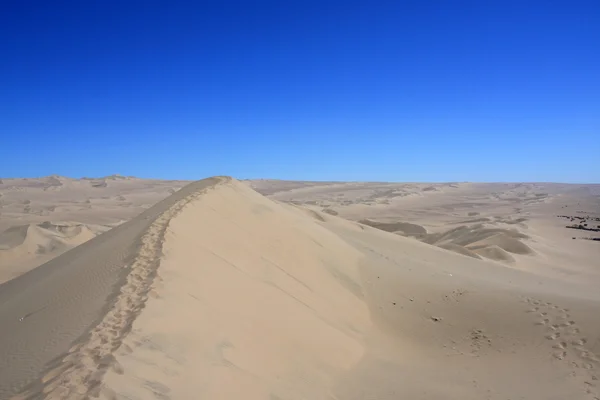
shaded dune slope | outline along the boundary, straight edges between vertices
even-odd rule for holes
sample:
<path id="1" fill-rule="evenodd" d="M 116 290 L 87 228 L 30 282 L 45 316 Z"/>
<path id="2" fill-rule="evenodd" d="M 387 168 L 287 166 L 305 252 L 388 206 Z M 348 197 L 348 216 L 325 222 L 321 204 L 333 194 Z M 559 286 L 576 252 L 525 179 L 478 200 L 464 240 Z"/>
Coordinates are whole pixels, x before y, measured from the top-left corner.
<path id="1" fill-rule="evenodd" d="M 419 225 L 405 222 L 396 222 L 392 223 L 378 222 L 367 220 L 360 220 L 359 223 L 373 227 L 387 232 L 391 232 L 398 233 L 409 236 L 419 236 L 427 234 L 427 232 L 425 228 Z"/>
<path id="2" fill-rule="evenodd" d="M 0 250 L 7 250 L 15 247 L 23 243 L 27 236 L 29 225 L 22 225 L 9 228 L 0 234 Z"/>
<path id="3" fill-rule="evenodd" d="M 515 229 L 508 229 L 484 226 L 486 225 L 479 223 L 471 225 L 462 225 L 444 232 L 430 233 L 422 226 L 416 224 L 404 222 L 379 222 L 364 219 L 359 221 L 359 223 L 388 232 L 414 237 L 421 241 L 456 253 L 474 258 L 486 258 L 507 263 L 515 263 L 515 258 L 510 254 L 529 255 L 535 254 L 533 250 L 521 240 L 529 237 Z M 490 221 L 486 218 L 463 222 L 475 222 Z"/>
<path id="4" fill-rule="evenodd" d="M 234 179 L 219 177 L 193 183 L 131 220 L 0 287 L 0 399 L 20 392 L 19 398 L 76 399 L 94 397 L 105 399 L 305 399 L 460 399 L 553 398 L 592 399 L 599 391 L 586 384 L 600 373 L 600 323 L 597 319 L 598 293 L 477 259 L 481 250 L 496 247 L 498 231 L 457 245 L 476 244 L 466 257 L 423 243 L 329 215 L 269 200 Z M 452 246 L 452 240 L 437 245 Z"/>

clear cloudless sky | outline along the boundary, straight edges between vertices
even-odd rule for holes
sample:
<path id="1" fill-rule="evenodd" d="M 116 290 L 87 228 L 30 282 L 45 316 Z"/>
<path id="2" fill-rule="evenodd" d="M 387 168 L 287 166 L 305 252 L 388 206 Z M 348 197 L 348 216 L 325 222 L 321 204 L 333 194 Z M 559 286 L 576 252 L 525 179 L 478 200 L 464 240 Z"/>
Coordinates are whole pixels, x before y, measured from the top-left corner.
<path id="1" fill-rule="evenodd" d="M 151 1 L 126 0 L 28 1 L 3 1 L 0 10 L 0 177 L 29 177 L 56 174 L 74 177 L 119 174 L 171 179 L 199 179 L 213 175 L 232 175 L 239 178 L 266 178 L 323 180 L 440 181 L 533 181 L 600 182 L 600 1 L 507 0 L 321 1 Z"/>

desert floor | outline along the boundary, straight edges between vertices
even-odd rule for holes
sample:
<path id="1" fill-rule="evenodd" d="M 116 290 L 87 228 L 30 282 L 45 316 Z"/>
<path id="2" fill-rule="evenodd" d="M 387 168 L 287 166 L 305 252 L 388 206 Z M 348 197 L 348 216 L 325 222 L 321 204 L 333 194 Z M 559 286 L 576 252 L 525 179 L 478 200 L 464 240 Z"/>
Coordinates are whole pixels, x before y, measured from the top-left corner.
<path id="1" fill-rule="evenodd" d="M 0 181 L 0 291 L 0 398 L 213 399 L 600 399 L 600 240 L 600 186 L 541 183 L 456 184 L 296 182 L 265 180 L 240 181 L 222 176 L 191 183 L 180 181 L 153 181 L 114 176 L 100 179 L 43 178 Z"/>

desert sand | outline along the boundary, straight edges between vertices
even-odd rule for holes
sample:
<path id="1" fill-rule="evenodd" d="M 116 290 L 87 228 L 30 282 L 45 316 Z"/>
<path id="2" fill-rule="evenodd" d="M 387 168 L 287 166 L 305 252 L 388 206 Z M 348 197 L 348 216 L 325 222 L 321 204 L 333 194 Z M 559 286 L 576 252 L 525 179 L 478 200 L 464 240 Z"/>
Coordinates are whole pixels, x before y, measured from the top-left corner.
<path id="1" fill-rule="evenodd" d="M 600 216 L 600 186 L 549 184 L 412 184 L 258 181 L 241 182 L 224 176 L 191 183 L 140 214 L 0 286 L 0 398 L 215 399 L 600 399 L 600 246 L 594 226 Z M 80 218 L 64 214 L 72 225 L 37 225 L 26 230 L 50 229 L 74 238 L 73 232 L 84 232 Z M 5 248 L 14 248 L 25 230 L 6 224 Z"/>
<path id="2" fill-rule="evenodd" d="M 130 219 L 190 182 L 152 180 L 114 175 L 108 177 L 76 179 L 54 175 L 49 177 L 21 179 L 0 179 L 0 283 L 11 279 L 52 259 L 70 249 Z"/>

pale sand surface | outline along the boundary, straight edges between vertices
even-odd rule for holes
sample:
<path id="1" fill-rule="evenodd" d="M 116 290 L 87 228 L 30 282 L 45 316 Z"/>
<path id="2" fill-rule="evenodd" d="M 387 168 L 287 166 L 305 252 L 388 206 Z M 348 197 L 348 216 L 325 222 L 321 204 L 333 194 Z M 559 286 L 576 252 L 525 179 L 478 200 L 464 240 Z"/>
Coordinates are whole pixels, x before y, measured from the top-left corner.
<path id="1" fill-rule="evenodd" d="M 567 229 L 559 214 L 599 216 L 598 187 L 545 184 L 382 184 L 257 181 L 239 182 L 225 177 L 194 183 L 136 217 L 0 287 L 0 398 L 31 398 L 182 399 L 598 399 L 600 395 L 600 243 L 582 238 L 597 237 L 597 232 Z"/>
<path id="2" fill-rule="evenodd" d="M 556 216 L 563 215 L 586 217 L 590 228 L 600 228 L 600 185 L 577 185 L 550 183 L 446 183 L 434 184 L 412 183 L 361 183 L 351 182 L 331 183 L 291 182 L 271 180 L 253 180 L 247 184 L 273 199 L 289 202 L 318 211 L 357 221 L 466 255 L 494 260 L 518 269 L 525 269 L 533 273 L 553 276 L 565 280 L 587 281 L 596 282 L 600 274 L 600 246 L 588 238 L 600 239 L 600 232 L 566 229 L 565 226 L 580 223 Z"/>

